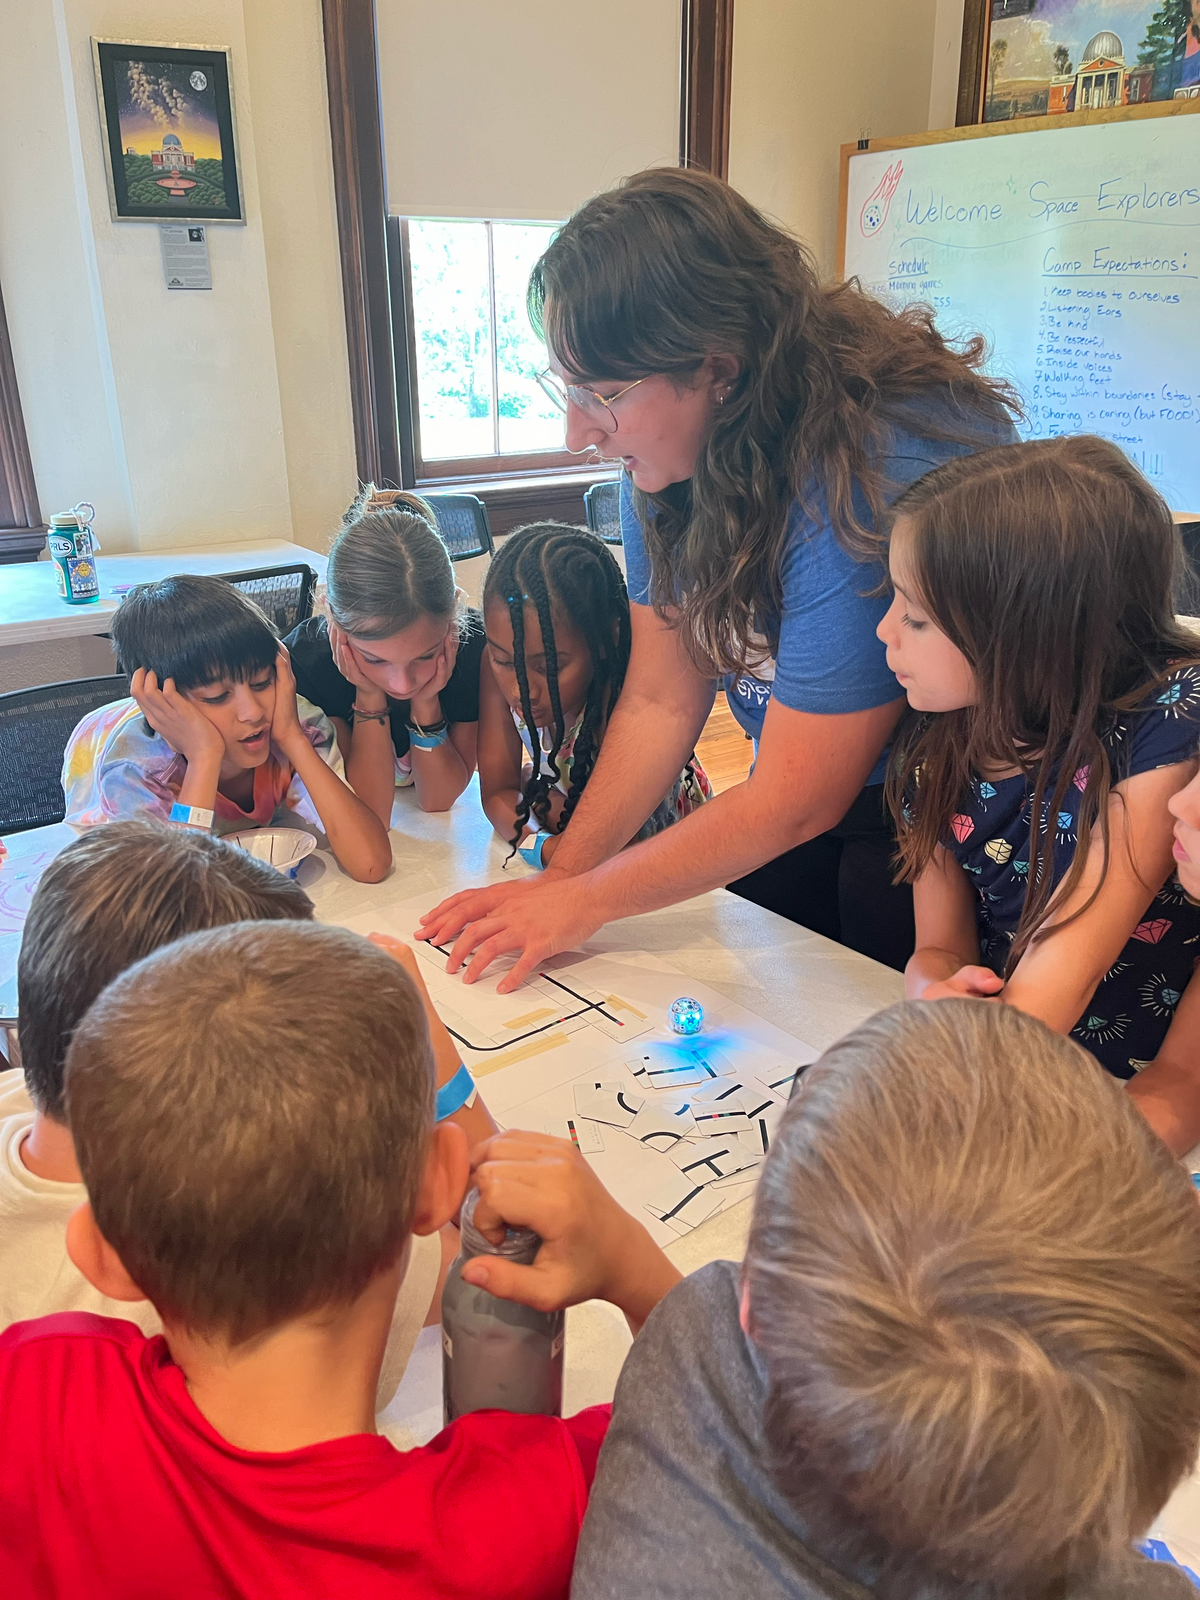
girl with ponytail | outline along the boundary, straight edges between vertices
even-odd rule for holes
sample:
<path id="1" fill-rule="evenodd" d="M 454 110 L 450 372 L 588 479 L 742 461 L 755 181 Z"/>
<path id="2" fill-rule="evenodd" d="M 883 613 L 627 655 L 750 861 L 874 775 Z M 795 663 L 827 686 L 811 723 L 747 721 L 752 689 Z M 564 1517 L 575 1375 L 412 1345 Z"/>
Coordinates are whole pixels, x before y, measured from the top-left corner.
<path id="1" fill-rule="evenodd" d="M 475 765 L 483 630 L 479 612 L 464 608 L 447 549 L 437 530 L 433 508 L 415 494 L 366 486 L 348 512 L 329 554 L 326 615 L 307 619 L 286 640 L 300 692 L 331 717 L 344 755 L 347 781 L 388 827 L 396 784 L 413 785 L 423 811 L 447 810 L 469 782 Z"/>

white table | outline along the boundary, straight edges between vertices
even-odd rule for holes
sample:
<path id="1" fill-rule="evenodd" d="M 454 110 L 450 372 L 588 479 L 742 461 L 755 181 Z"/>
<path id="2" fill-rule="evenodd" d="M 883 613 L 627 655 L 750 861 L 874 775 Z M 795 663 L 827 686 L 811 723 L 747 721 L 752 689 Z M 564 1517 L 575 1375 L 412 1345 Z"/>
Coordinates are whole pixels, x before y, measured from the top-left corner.
<path id="1" fill-rule="evenodd" d="M 646 950 L 815 1047 L 824 1048 L 868 1015 L 902 997 L 901 975 L 720 889 L 659 912 L 610 924 L 584 947 L 593 955 L 614 950 Z M 496 839 L 481 808 L 476 780 L 448 813 L 422 814 L 411 789 L 398 791 L 391 836 L 396 868 L 385 882 L 371 886 L 349 880 L 326 850 L 318 850 L 300 868 L 300 879 L 323 921 L 338 923 L 427 893 L 430 906 L 453 890 L 498 878 L 508 848 Z M 610 1399 L 630 1338 L 623 1318 L 612 1308 L 596 1301 L 568 1312 L 565 1410 Z M 425 1440 L 441 1427 L 440 1342 L 437 1328 L 423 1332 L 401 1387 L 384 1417 L 389 1436 L 403 1445 Z M 685 1273 L 718 1257 L 741 1259 L 750 1212 L 749 1201 L 710 1220 L 669 1247 L 667 1254 Z M 61 824 L 8 837 L 9 864 L 0 869 L 0 920 L 4 913 L 4 873 L 14 884 L 23 862 L 58 852 L 74 833 Z M 9 922 L 0 921 L 0 997 L 12 979 L 19 939 Z M 523 875 L 529 871 L 518 861 L 508 871 Z"/>
<path id="2" fill-rule="evenodd" d="M 113 587 L 153 581 L 184 572 L 204 575 L 243 572 L 260 568 L 307 563 L 323 581 L 327 563 L 326 556 L 289 542 L 277 541 L 254 544 L 232 544 L 168 549 L 158 552 L 97 557 L 101 599 L 93 604 L 69 605 L 58 596 L 54 564 L 49 561 L 18 563 L 0 568 L 0 647 L 107 632 L 107 623 L 117 609 L 120 597 L 113 594 Z"/>
<path id="3" fill-rule="evenodd" d="M 825 1048 L 875 1011 L 904 997 L 901 975 L 720 889 L 662 911 L 610 924 L 584 947 L 591 954 L 620 950 L 648 950 L 688 978 L 695 978 L 815 1047 Z M 411 789 L 398 792 L 392 818 L 393 873 L 380 885 L 363 885 L 347 878 L 329 852 L 321 848 L 300 867 L 300 879 L 323 921 L 336 923 L 428 893 L 430 905 L 453 890 L 499 878 L 507 848 L 496 839 L 479 805 L 477 778 L 448 814 L 422 814 Z M 603 1302 L 590 1302 L 568 1311 L 564 1395 L 565 1414 L 609 1400 L 631 1339 L 623 1317 Z M 441 1331 L 435 1327 L 423 1330 L 395 1398 L 380 1419 L 385 1434 L 402 1448 L 428 1441 L 441 1427 Z M 741 1259 L 752 1206 L 750 1200 L 712 1218 L 667 1248 L 666 1254 L 686 1274 L 715 1259 Z M 0 997 L 12 979 L 19 939 L 4 923 L 4 873 L 16 876 L 23 862 L 57 853 L 75 834 L 61 824 L 8 837 L 9 864 L 0 868 Z M 1152 1532 L 1191 1540 L 1200 1522 L 1200 1476 L 1185 1478 Z M 1189 1164 L 1200 1170 L 1200 1146 Z"/>

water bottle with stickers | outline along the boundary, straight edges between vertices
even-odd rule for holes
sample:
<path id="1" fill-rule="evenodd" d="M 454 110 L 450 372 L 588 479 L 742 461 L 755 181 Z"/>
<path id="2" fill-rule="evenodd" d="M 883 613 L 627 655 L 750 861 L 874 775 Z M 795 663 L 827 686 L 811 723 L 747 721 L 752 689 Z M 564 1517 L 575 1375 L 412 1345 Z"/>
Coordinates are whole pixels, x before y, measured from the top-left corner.
<path id="1" fill-rule="evenodd" d="M 100 547 L 92 528 L 96 508 L 87 502 L 81 502 L 68 512 L 52 514 L 47 541 L 50 558 L 55 568 L 58 593 L 68 604 L 77 605 L 99 602 L 100 592 L 95 556 Z"/>
<path id="2" fill-rule="evenodd" d="M 445 1423 L 470 1412 L 493 1408 L 521 1414 L 562 1415 L 565 1311 L 545 1313 L 499 1298 L 461 1279 L 461 1266 L 475 1255 L 490 1254 L 525 1265 L 532 1264 L 542 1241 L 532 1230 L 509 1228 L 500 1244 L 494 1244 L 475 1227 L 473 1219 L 479 1191 L 471 1189 L 461 1211 L 461 1249 L 447 1276 L 442 1298 L 443 1414 Z"/>

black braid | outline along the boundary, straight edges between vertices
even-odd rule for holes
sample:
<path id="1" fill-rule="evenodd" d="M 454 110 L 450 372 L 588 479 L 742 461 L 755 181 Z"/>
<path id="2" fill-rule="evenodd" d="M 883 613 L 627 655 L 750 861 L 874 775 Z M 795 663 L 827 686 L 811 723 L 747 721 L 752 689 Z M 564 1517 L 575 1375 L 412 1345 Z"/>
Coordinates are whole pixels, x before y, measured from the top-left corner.
<path id="1" fill-rule="evenodd" d="M 585 529 L 544 522 L 517 531 L 504 540 L 490 568 L 484 592 L 484 605 L 502 596 L 508 605 L 514 640 L 514 662 L 526 725 L 535 749 L 535 770 L 518 803 L 512 846 L 514 852 L 531 814 L 545 827 L 558 753 L 566 735 L 558 683 L 558 660 L 553 628 L 554 606 L 582 634 L 592 659 L 593 675 L 573 753 L 571 782 L 556 831 L 563 831 L 594 768 L 604 722 L 621 691 L 630 654 L 631 634 L 628 595 L 618 564 L 599 538 Z M 537 612 L 546 656 L 548 688 L 554 722 L 549 774 L 542 774 L 542 747 L 533 723 L 524 650 L 524 604 L 532 602 Z"/>

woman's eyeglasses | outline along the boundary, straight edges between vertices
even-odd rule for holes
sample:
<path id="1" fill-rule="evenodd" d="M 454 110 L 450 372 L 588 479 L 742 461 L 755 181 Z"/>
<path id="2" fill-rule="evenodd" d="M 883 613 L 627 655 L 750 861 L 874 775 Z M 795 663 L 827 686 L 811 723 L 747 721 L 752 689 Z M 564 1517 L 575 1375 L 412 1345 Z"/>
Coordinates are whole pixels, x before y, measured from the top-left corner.
<path id="1" fill-rule="evenodd" d="M 586 387 L 576 384 L 565 385 L 549 368 L 537 374 L 537 381 L 542 390 L 562 412 L 566 413 L 569 403 L 574 405 L 595 425 L 607 433 L 616 433 L 618 422 L 612 408 L 619 399 L 646 380 L 641 378 L 631 383 L 614 395 L 605 397 Z"/>

